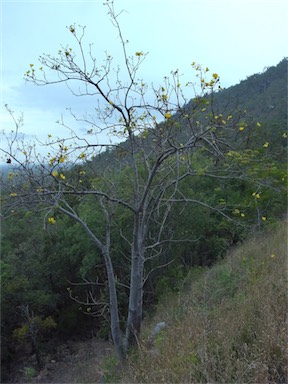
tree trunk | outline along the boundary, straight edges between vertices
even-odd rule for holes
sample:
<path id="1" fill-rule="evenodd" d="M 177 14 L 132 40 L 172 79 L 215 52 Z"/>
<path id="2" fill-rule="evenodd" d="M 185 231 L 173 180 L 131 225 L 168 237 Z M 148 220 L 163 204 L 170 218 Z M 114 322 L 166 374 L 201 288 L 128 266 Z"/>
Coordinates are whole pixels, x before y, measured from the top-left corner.
<path id="1" fill-rule="evenodd" d="M 136 344 L 138 338 L 141 330 L 142 314 L 143 285 L 144 252 L 143 241 L 143 230 L 139 224 L 141 217 L 136 217 L 134 221 L 134 230 L 133 243 L 131 249 L 131 264 L 130 287 L 130 291 L 128 313 L 127 323 L 126 327 L 125 344 L 125 350 Z"/>
<path id="2" fill-rule="evenodd" d="M 120 324 L 118 308 L 118 304 L 116 288 L 116 284 L 113 267 L 110 255 L 107 249 L 104 252 L 104 256 L 107 274 L 108 278 L 109 292 L 110 316 L 110 323 L 112 338 L 117 355 L 120 361 L 123 361 L 125 358 L 123 342 L 123 336 L 121 331 Z"/>

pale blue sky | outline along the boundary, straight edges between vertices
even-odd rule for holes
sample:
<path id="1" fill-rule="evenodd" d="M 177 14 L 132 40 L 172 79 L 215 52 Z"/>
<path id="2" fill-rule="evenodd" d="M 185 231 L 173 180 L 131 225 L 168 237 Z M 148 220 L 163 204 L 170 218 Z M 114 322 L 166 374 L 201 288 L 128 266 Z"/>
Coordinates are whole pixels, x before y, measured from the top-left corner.
<path id="1" fill-rule="evenodd" d="M 171 70 L 178 69 L 183 73 L 185 81 L 194 80 L 190 62 L 195 61 L 220 74 L 222 86 L 227 87 L 235 84 L 252 74 L 262 72 L 265 67 L 276 65 L 287 55 L 287 28 L 288 0 L 115 0 L 115 8 L 120 11 L 125 8 L 120 20 L 125 38 L 129 39 L 129 48 L 132 54 L 136 51 L 150 52 L 140 72 L 146 82 L 161 83 L 164 76 L 169 74 Z M 25 121 L 23 132 L 29 136 L 36 133 L 40 137 L 60 130 L 55 123 L 68 106 L 84 113 L 91 101 L 72 97 L 66 87 L 38 87 L 24 82 L 23 77 L 31 62 L 37 65 L 37 57 L 43 53 L 56 54 L 61 45 L 72 44 L 72 37 L 66 27 L 74 23 L 86 26 L 86 43 L 93 42 L 99 59 L 103 58 L 106 50 L 118 59 L 120 54 L 118 37 L 107 15 L 107 9 L 103 5 L 104 0 L 82 1 L 26 1 L 2 0 L 1 7 L 2 64 L 1 69 L 1 128 L 9 130 L 11 123 L 3 108 L 6 103 L 17 113 L 23 112 Z"/>

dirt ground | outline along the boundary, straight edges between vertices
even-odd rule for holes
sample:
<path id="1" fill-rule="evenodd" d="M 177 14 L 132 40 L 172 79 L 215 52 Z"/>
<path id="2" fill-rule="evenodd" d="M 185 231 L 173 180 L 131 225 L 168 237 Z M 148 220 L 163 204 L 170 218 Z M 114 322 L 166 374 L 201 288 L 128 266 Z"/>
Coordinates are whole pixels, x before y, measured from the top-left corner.
<path id="1" fill-rule="evenodd" d="M 113 361 L 114 353 L 113 345 L 108 342 L 95 339 L 81 341 L 73 341 L 63 344 L 57 348 L 57 353 L 44 356 L 44 368 L 39 372 L 38 370 L 30 379 L 27 373 L 27 367 L 34 367 L 28 360 L 18 368 L 20 369 L 15 374 L 11 383 L 44 383 L 49 384 L 55 383 L 59 384 L 70 383 L 68 384 L 77 383 L 104 383 L 104 371 L 106 366 L 109 366 L 109 361 Z"/>

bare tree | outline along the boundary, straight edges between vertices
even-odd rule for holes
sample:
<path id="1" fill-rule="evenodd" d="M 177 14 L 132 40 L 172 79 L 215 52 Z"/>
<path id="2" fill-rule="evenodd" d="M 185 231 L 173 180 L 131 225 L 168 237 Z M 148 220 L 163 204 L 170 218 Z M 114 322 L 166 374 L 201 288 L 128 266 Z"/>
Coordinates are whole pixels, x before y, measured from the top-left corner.
<path id="1" fill-rule="evenodd" d="M 109 306 L 112 338 L 119 358 L 123 359 L 128 348 L 137 342 L 141 328 L 144 284 L 150 272 L 144 268 L 148 261 L 159 256 L 165 243 L 178 240 L 166 231 L 166 224 L 173 205 L 182 202 L 200 204 L 215 210 L 229 219 L 222 206 L 212 208 L 206 202 L 184 196 L 181 191 L 181 184 L 186 178 L 201 174 L 213 177 L 239 177 L 238 164 L 231 162 L 220 168 L 216 166 L 234 148 L 225 135 L 236 124 L 234 119 L 215 116 L 212 100 L 213 92 L 219 88 L 219 75 L 192 63 L 197 75 L 197 86 L 191 82 L 182 87 L 179 70 L 171 72 L 160 87 L 150 86 L 136 76 L 146 54 L 140 51 L 130 56 L 119 23 L 119 15 L 115 11 L 113 1 L 107 4 L 111 19 L 119 35 L 123 56 L 123 67 L 114 69 L 112 65 L 113 58 L 107 54 L 102 65 L 98 64 L 93 52 L 93 46 L 89 44 L 88 53 L 84 42 L 85 28 L 71 24 L 69 31 L 75 38 L 76 50 L 63 46 L 56 56 L 44 55 L 40 57 L 41 68 L 37 69 L 32 63 L 26 74 L 26 79 L 38 85 L 65 83 L 75 96 L 92 96 L 96 102 L 95 115 L 79 117 L 71 111 L 77 122 L 87 125 L 87 134 L 81 137 L 77 131 L 66 125 L 64 119 L 59 122 L 71 132 L 68 138 L 50 138 L 46 144 L 49 149 L 47 157 L 42 158 L 32 146 L 23 147 L 17 138 L 21 120 L 17 121 L 12 113 L 16 129 L 7 149 L 1 149 L 6 157 L 18 170 L 9 174 L 10 205 L 16 209 L 19 204 L 35 205 L 46 212 L 45 222 L 52 225 L 55 221 L 53 212 L 65 214 L 80 224 L 94 243 L 104 260 L 107 274 L 109 290 Z M 130 265 L 129 302 L 127 312 L 126 329 L 123 336 L 120 325 L 117 295 L 117 283 L 111 256 L 111 230 L 114 209 L 119 206 L 128 211 L 132 221 L 130 238 L 125 238 L 130 245 Z M 90 226 L 78 207 L 73 206 L 71 196 L 77 197 L 81 201 L 87 199 L 95 202 L 95 214 L 101 212 L 105 221 L 105 230 Z M 73 178 L 69 169 L 83 160 L 90 173 L 88 184 L 80 181 L 85 177 Z M 96 161 L 109 150 L 115 162 L 99 169 Z M 204 159 L 214 159 L 201 167 L 195 165 L 194 159 L 200 152 Z M 105 132 L 116 139 L 98 144 L 97 138 Z M 184 94 L 183 88 L 193 90 L 193 101 L 189 103 Z M 20 169 L 26 183 L 15 176 Z M 157 230 L 152 236 L 150 232 L 152 223 Z M 114 176 L 121 173 L 126 180 Z"/>

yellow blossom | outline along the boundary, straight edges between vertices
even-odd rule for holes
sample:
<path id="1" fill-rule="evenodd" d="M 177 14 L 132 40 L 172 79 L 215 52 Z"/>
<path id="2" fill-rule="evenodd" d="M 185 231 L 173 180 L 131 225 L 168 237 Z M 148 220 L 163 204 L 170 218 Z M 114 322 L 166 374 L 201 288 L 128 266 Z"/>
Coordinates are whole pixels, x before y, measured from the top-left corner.
<path id="1" fill-rule="evenodd" d="M 232 117 L 232 115 L 229 115 L 227 118 L 228 122 Z"/>
<path id="2" fill-rule="evenodd" d="M 165 115 L 166 120 L 167 119 L 170 119 L 172 115 L 170 114 L 172 113 L 167 112 Z"/>
<path id="3" fill-rule="evenodd" d="M 240 128 L 239 126 L 239 131 L 244 131 L 245 128 L 242 126 Z"/>
<path id="4" fill-rule="evenodd" d="M 54 157 L 50 159 L 49 164 L 50 165 L 52 166 L 56 160 L 56 158 Z"/>
<path id="5" fill-rule="evenodd" d="M 11 198 L 12 197 L 16 197 L 17 195 L 17 193 L 13 192 L 14 193 L 10 193 Z"/>
<path id="6" fill-rule="evenodd" d="M 219 77 L 220 76 L 216 73 L 212 73 L 214 74 L 212 75 L 214 79 L 218 79 Z"/>
<path id="7" fill-rule="evenodd" d="M 276 255 L 273 253 L 271 254 L 271 258 L 275 258 Z"/>
<path id="8" fill-rule="evenodd" d="M 53 217 L 49 217 L 48 219 L 48 223 L 51 224 L 55 224 L 56 222 L 55 218 Z"/>
<path id="9" fill-rule="evenodd" d="M 265 142 L 263 145 L 264 148 L 268 148 L 269 146 L 269 142 Z"/>
<path id="10" fill-rule="evenodd" d="M 61 156 L 59 159 L 59 163 L 63 163 L 66 159 L 68 157 L 64 156 Z"/>
<path id="11" fill-rule="evenodd" d="M 282 135 L 283 138 L 287 138 L 287 133 L 285 131 Z"/>
<path id="12" fill-rule="evenodd" d="M 243 213 L 241 213 L 241 217 L 245 217 L 245 214 Z"/>
<path id="13" fill-rule="evenodd" d="M 260 198 L 260 194 L 255 192 L 254 192 L 253 191 L 252 196 L 257 198 L 258 200 Z"/>
<path id="14" fill-rule="evenodd" d="M 268 219 L 264 216 L 262 216 L 262 221 L 266 221 Z"/>
<path id="15" fill-rule="evenodd" d="M 66 177 L 65 176 L 62 172 L 60 175 L 60 178 L 63 180 L 65 180 Z"/>
<path id="16" fill-rule="evenodd" d="M 53 173 L 52 171 L 52 176 L 54 177 L 58 177 L 58 171 L 54 171 Z"/>
<path id="17" fill-rule="evenodd" d="M 258 121 L 256 125 L 259 127 L 261 127 L 261 125 Z"/>
<path id="18" fill-rule="evenodd" d="M 84 157 L 86 156 L 85 153 L 81 153 L 79 156 L 80 159 L 86 158 Z"/>

